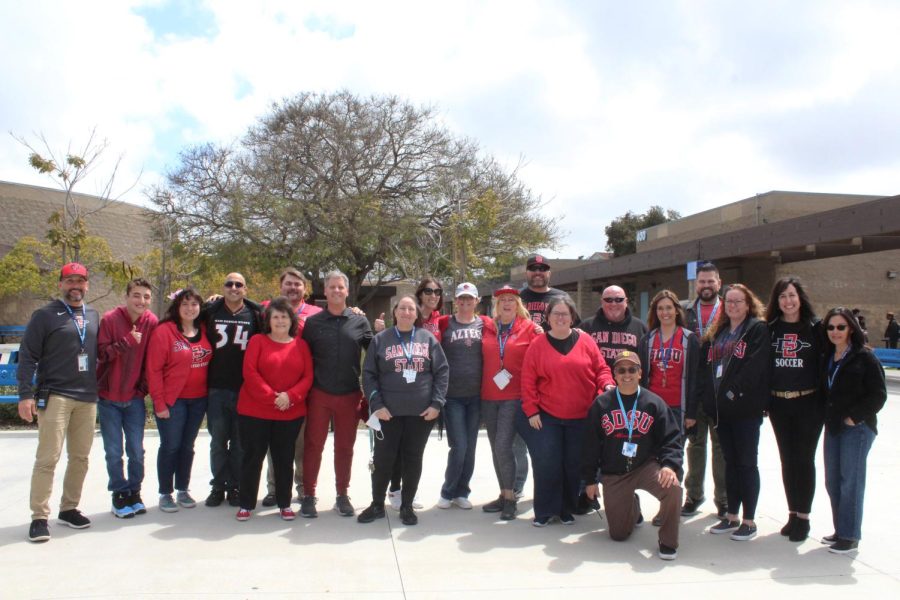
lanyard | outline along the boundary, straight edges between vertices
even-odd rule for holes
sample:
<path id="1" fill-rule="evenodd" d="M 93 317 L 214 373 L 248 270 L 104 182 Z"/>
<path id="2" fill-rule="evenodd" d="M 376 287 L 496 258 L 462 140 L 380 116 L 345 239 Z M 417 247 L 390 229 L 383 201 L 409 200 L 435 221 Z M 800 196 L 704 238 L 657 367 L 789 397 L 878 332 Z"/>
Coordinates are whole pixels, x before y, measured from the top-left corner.
<path id="1" fill-rule="evenodd" d="M 667 370 L 669 361 L 672 355 L 676 335 L 679 333 L 677 327 L 672 336 L 671 336 L 668 350 L 665 348 L 665 344 L 662 338 L 662 332 L 660 329 L 659 335 L 661 356 L 660 361 L 662 364 L 662 369 Z"/>
<path id="2" fill-rule="evenodd" d="M 849 351 L 851 346 L 848 345 L 836 363 L 834 362 L 833 353 L 830 353 L 828 367 L 829 374 L 827 378 L 828 389 L 831 390 L 833 383 L 843 361 Z"/>
<path id="3" fill-rule="evenodd" d="M 85 348 L 86 332 L 87 327 L 86 318 L 86 305 L 82 304 L 82 326 L 79 328 L 78 322 L 72 309 L 67 303 L 61 301 L 74 324 L 80 340 L 81 350 L 83 352 Z"/>
<path id="4" fill-rule="evenodd" d="M 505 347 L 511 335 L 513 326 L 515 321 L 513 320 L 509 325 L 505 336 L 502 335 L 504 326 L 498 321 L 498 334 L 497 332 L 501 369 L 503 365 L 505 353 Z"/>
<path id="5" fill-rule="evenodd" d="M 412 328 L 410 338 L 409 347 L 404 346 L 402 338 L 399 330 L 395 325 L 394 330 L 401 347 L 403 353 L 407 360 L 407 368 L 412 368 L 413 348 L 413 343 L 415 332 L 415 327 Z"/>
<path id="6" fill-rule="evenodd" d="M 622 397 L 617 386 L 616 390 L 616 394 L 619 405 L 625 419 L 628 433 L 628 442 L 630 443 L 632 439 L 632 434 L 634 426 L 636 409 L 637 404 L 641 391 L 640 385 L 638 388 L 634 403 L 629 415 L 625 410 L 623 403 Z"/>
<path id="7" fill-rule="evenodd" d="M 295 313 L 298 318 L 300 318 L 303 313 L 304 313 L 307 306 L 308 305 L 304 302 L 306 301 L 301 301 L 301 302 L 297 309 Z"/>
<path id="8" fill-rule="evenodd" d="M 699 334 L 701 338 L 704 334 L 705 330 L 713 323 L 721 302 L 717 295 L 715 304 L 705 325 L 703 322 L 701 305 L 699 299 L 697 301 L 695 306 L 699 328 Z"/>

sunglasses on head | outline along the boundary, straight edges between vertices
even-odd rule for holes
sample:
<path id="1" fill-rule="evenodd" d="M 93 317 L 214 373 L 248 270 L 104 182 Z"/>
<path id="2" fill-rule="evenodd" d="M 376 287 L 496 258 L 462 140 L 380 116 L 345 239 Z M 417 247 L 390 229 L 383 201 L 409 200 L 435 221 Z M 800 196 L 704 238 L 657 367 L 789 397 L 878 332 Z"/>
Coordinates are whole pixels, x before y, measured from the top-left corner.
<path id="1" fill-rule="evenodd" d="M 422 293 L 429 296 L 436 295 L 441 295 L 444 291 L 440 288 L 427 288 L 427 287 L 422 289 Z"/>
<path id="2" fill-rule="evenodd" d="M 534 265 L 527 268 L 528 271 L 537 272 L 546 272 L 550 270 L 550 268 L 545 265 Z"/>
<path id="3" fill-rule="evenodd" d="M 244 287 L 245 284 L 241 282 L 237 281 L 226 281 L 224 285 L 227 288 L 235 288 L 239 289 Z"/>
<path id="4" fill-rule="evenodd" d="M 627 299 L 623 297 L 605 297 L 604 296 L 603 301 L 607 303 L 621 303 L 623 302 Z"/>
<path id="5" fill-rule="evenodd" d="M 834 331 L 835 329 L 839 331 L 844 331 L 849 327 L 845 324 L 833 325 L 830 324 L 825 328 L 829 331 Z"/>
<path id="6" fill-rule="evenodd" d="M 636 374 L 639 369 L 637 366 L 630 366 L 628 367 L 619 367 L 615 368 L 615 374 L 619 375 L 626 374 Z"/>

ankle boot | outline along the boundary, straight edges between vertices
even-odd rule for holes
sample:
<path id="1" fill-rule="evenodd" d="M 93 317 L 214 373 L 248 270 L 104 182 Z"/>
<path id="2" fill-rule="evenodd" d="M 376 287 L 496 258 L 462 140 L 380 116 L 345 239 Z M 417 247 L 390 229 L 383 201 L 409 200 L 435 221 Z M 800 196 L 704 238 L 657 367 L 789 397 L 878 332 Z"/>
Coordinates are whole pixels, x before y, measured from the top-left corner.
<path id="1" fill-rule="evenodd" d="M 790 513 L 788 521 L 786 525 L 779 531 L 782 536 L 790 536 L 798 519 L 796 513 Z"/>
<path id="2" fill-rule="evenodd" d="M 801 542 L 807 539 L 810 529 L 810 523 L 809 519 L 797 517 L 794 526 L 789 535 L 789 540 L 793 542 Z"/>

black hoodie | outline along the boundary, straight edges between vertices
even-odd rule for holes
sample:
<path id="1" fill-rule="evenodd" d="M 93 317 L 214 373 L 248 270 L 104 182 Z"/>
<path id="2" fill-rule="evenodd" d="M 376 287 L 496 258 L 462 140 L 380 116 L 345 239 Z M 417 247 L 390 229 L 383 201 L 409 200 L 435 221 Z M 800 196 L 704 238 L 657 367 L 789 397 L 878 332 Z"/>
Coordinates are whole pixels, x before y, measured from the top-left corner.
<path id="1" fill-rule="evenodd" d="M 639 319 L 632 316 L 630 309 L 626 309 L 625 317 L 622 321 L 615 323 L 610 322 L 605 316 L 601 307 L 592 318 L 581 321 L 578 327 L 587 333 L 597 344 L 609 367 L 611 368 L 616 357 L 624 350 L 629 350 L 637 353 L 642 338 L 647 332 L 647 326 Z"/>

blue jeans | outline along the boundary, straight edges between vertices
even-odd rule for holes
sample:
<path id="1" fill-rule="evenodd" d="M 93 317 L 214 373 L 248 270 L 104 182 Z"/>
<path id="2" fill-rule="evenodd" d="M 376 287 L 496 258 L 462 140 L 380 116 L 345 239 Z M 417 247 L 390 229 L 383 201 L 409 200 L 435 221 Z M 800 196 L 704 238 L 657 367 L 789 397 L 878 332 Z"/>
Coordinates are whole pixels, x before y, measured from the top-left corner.
<path id="1" fill-rule="evenodd" d="M 852 427 L 842 424 L 842 430 L 836 435 L 826 431 L 824 443 L 825 484 L 831 503 L 835 532 L 839 538 L 854 541 L 860 541 L 866 476 L 866 464 L 867 456 L 876 435 L 864 421 Z"/>
<path id="2" fill-rule="evenodd" d="M 513 445 L 512 445 L 515 462 L 515 475 L 514 490 L 517 494 L 521 494 L 524 490 L 524 486 L 527 480 L 529 468 L 528 455 L 527 446 L 520 435 L 516 434 L 513 438 Z"/>
<path id="3" fill-rule="evenodd" d="M 555 516 L 571 516 L 575 509 L 580 479 L 580 470 L 583 440 L 587 419 L 560 419 L 544 412 L 540 413 L 543 428 L 539 430 L 532 428 L 523 411 L 519 411 L 516 416 L 516 429 L 526 444 L 531 457 L 534 480 L 534 494 L 533 505 L 535 518 L 540 519 Z"/>
<path id="4" fill-rule="evenodd" d="M 178 399 L 169 409 L 170 418 L 164 419 L 156 417 L 160 440 L 160 445 L 157 458 L 157 466 L 160 494 L 171 494 L 175 490 L 188 491 L 194 454 L 194 444 L 207 409 L 207 397 L 194 399 Z"/>
<path id="5" fill-rule="evenodd" d="M 449 447 L 448 457 L 444 483 L 441 489 L 441 496 L 447 500 L 460 497 L 467 498 L 471 491 L 469 485 L 474 471 L 476 447 L 480 422 L 480 405 L 481 401 L 479 396 L 447 398 L 443 413 Z"/>
<path id="6" fill-rule="evenodd" d="M 210 483 L 213 490 L 231 490 L 238 489 L 241 478 L 241 469 L 242 449 L 239 438 L 237 409 L 238 391 L 219 388 L 210 388 L 208 392 L 207 427 L 211 437 L 210 444 L 210 464 L 212 475 Z"/>
<path id="7" fill-rule="evenodd" d="M 719 421 L 717 431 L 725 462 L 725 471 L 728 513 L 738 515 L 743 506 L 743 519 L 754 520 L 760 492 L 760 476 L 758 466 L 758 450 L 762 417 Z"/>
<path id="8" fill-rule="evenodd" d="M 144 474 L 144 453 L 143 442 L 146 410 L 143 398 L 136 398 L 125 402 L 111 401 L 103 399 L 98 399 L 98 411 L 108 476 L 108 490 L 112 492 L 140 492 Z M 123 434 L 124 436 L 124 452 L 127 457 L 127 478 L 124 473 L 123 448 Z"/>

